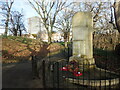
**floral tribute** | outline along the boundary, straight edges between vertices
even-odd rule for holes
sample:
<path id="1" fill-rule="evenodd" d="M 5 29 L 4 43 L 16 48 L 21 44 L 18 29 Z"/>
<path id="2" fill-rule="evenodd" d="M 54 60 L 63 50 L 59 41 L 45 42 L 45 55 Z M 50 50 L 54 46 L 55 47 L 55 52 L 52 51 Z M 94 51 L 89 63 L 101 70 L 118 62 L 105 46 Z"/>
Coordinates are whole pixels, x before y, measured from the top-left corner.
<path id="1" fill-rule="evenodd" d="M 59 69 L 63 71 L 68 71 L 72 73 L 74 74 L 72 75 L 79 77 L 77 76 L 82 76 L 82 74 L 79 67 L 79 63 L 75 61 L 71 61 L 70 63 L 69 61 L 69 64 Z"/>

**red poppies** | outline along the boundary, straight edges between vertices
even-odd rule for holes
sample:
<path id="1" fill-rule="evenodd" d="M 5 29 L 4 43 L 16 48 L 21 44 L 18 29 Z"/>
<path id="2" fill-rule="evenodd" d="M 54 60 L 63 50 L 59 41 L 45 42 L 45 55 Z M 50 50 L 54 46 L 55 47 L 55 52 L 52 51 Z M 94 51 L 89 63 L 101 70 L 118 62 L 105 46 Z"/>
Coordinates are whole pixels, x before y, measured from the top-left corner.
<path id="1" fill-rule="evenodd" d="M 68 66 L 69 67 L 63 67 L 59 69 L 62 71 L 67 71 L 72 72 L 74 76 L 79 77 L 77 76 L 82 76 L 82 73 L 78 70 L 80 69 L 76 67 L 74 70 L 72 69 Z"/>
<path id="2" fill-rule="evenodd" d="M 63 67 L 59 69 L 63 71 L 68 71 L 68 68 L 67 67 Z"/>
<path id="3" fill-rule="evenodd" d="M 73 73 L 75 77 L 76 76 L 82 76 L 82 73 L 78 71 Z"/>
<path id="4" fill-rule="evenodd" d="M 82 73 L 80 72 L 79 63 L 74 60 L 70 62 L 64 67 L 60 68 L 61 71 L 68 71 L 72 73 L 73 73 L 74 76 L 79 77 L 77 76 L 82 76 Z"/>

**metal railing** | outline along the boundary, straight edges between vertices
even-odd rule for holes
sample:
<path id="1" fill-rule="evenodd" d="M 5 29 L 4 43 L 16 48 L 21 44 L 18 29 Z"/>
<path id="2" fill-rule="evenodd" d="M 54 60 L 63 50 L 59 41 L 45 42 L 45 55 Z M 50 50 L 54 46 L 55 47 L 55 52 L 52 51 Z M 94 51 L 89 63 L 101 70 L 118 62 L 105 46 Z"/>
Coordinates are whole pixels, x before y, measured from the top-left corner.
<path id="1" fill-rule="evenodd" d="M 39 71 L 36 71 L 40 69 L 42 70 L 42 79 L 43 83 L 42 83 L 44 88 L 73 88 L 88 89 L 88 88 L 92 90 L 93 89 L 103 90 L 106 89 L 110 90 L 115 89 L 119 89 L 120 87 L 119 78 L 120 80 L 120 73 L 115 73 L 112 71 L 107 70 L 107 64 L 109 63 L 105 63 L 105 67 L 104 69 L 100 67 L 101 68 L 96 67 L 91 69 L 85 70 L 84 71 L 85 64 L 83 64 L 83 70 L 81 71 L 82 75 L 83 76 L 74 76 L 72 72 L 60 70 L 62 68 L 69 64 L 68 60 L 67 59 L 55 61 L 45 60 L 46 59 L 42 60 L 41 61 L 41 68 L 38 69 L 37 62 L 41 60 L 37 60 L 36 61 L 35 56 L 33 56 L 32 61 L 33 64 L 31 65 L 34 67 L 33 72 L 34 74 L 32 75 L 40 76 L 38 75 L 37 75 Z M 71 55 L 68 55 L 68 59 L 69 57 Z M 47 59 L 52 59 L 48 57 Z M 108 60 L 104 61 L 107 62 L 107 61 Z M 88 67 L 90 66 L 88 65 L 87 65 Z M 80 66 L 79 68 L 81 68 Z"/>

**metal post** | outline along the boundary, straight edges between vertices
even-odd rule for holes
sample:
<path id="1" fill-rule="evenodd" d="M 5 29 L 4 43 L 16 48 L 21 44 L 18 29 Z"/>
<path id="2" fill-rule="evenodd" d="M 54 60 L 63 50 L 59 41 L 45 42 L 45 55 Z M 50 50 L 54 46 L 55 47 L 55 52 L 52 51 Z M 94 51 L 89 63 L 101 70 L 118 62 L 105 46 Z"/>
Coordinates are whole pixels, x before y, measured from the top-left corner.
<path id="1" fill-rule="evenodd" d="M 32 71 L 33 79 L 34 79 L 38 76 L 37 73 L 38 75 L 37 70 L 37 62 L 34 55 L 33 57 L 32 55 Z"/>
<path id="2" fill-rule="evenodd" d="M 53 80 L 53 89 L 54 87 L 54 76 L 55 72 L 54 67 L 55 69 L 54 64 L 56 63 L 53 63 L 53 76 L 52 74 Z"/>
<path id="3" fill-rule="evenodd" d="M 57 88 L 59 88 L 59 62 L 57 62 Z"/>
<path id="4" fill-rule="evenodd" d="M 46 84 L 45 79 L 46 81 L 45 76 L 45 61 L 43 60 L 42 64 L 43 68 L 42 72 L 43 76 L 43 87 L 46 88 Z"/>

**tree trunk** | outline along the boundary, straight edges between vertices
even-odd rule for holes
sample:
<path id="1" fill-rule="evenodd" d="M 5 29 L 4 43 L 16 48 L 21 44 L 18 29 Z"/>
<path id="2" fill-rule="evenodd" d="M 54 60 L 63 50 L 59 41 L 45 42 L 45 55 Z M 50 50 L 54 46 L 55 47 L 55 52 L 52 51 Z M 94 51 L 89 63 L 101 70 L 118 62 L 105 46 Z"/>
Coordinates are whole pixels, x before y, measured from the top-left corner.
<path id="1" fill-rule="evenodd" d="M 17 31 L 18 30 L 14 29 L 14 36 L 17 36 Z"/>
<path id="2" fill-rule="evenodd" d="M 64 38 L 65 46 L 67 49 L 67 33 L 64 32 Z"/>
<path id="3" fill-rule="evenodd" d="M 67 36 L 68 40 L 69 43 L 70 41 L 70 31 L 69 31 Z"/>
<path id="4" fill-rule="evenodd" d="M 5 23 L 5 30 L 4 35 L 6 35 L 7 37 L 8 31 L 8 25 L 9 19 L 9 15 L 7 15 L 7 19 Z"/>
<path id="5" fill-rule="evenodd" d="M 8 23 L 6 22 L 4 35 L 8 36 L 7 35 L 8 31 Z"/>
<path id="6" fill-rule="evenodd" d="M 22 36 L 22 30 L 19 30 L 20 36 Z"/>
<path id="7" fill-rule="evenodd" d="M 120 2 L 115 2 L 114 5 L 114 13 L 116 26 L 120 34 Z"/>
<path id="8" fill-rule="evenodd" d="M 49 31 L 48 38 L 48 43 L 50 44 L 52 42 L 51 38 L 52 36 L 50 32 Z"/>
<path id="9" fill-rule="evenodd" d="M 67 34 L 68 33 L 64 32 L 64 42 L 67 42 Z"/>

